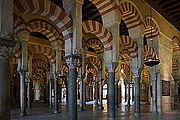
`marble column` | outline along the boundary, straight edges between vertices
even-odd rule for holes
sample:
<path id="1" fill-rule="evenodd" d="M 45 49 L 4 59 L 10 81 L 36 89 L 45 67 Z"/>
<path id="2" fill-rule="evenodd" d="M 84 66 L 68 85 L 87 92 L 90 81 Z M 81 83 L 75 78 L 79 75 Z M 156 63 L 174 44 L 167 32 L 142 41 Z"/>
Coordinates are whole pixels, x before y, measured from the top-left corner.
<path id="1" fill-rule="evenodd" d="M 103 79 L 100 79 L 99 84 L 99 95 L 100 109 L 104 110 L 102 109 L 104 109 L 103 104 Z"/>
<path id="2" fill-rule="evenodd" d="M 157 110 L 159 114 L 162 114 L 162 81 L 160 77 L 160 71 L 158 71 L 156 72 L 157 84 Z"/>
<path id="3" fill-rule="evenodd" d="M 32 109 L 32 83 L 31 78 L 28 77 L 27 80 L 28 78 L 27 85 L 27 108 Z"/>
<path id="4" fill-rule="evenodd" d="M 115 96 L 116 100 L 116 106 L 118 107 L 119 102 L 118 99 L 119 94 L 118 96 L 119 93 L 118 88 L 118 84 L 119 80 L 116 80 L 115 83 L 115 91 L 116 95 L 115 93 L 116 98 Z"/>
<path id="5" fill-rule="evenodd" d="M 50 77 L 48 82 L 49 84 L 49 107 L 52 107 L 52 80 L 54 80 Z"/>
<path id="6" fill-rule="evenodd" d="M 66 62 L 69 68 L 68 79 L 68 119 L 71 120 L 77 120 L 77 76 L 78 72 L 77 74 L 77 69 L 76 69 L 78 65 L 80 59 L 81 59 L 79 55 L 74 54 L 70 54 L 72 55 L 65 56 Z"/>
<path id="7" fill-rule="evenodd" d="M 97 107 L 98 105 L 98 91 L 99 93 L 98 88 L 98 80 L 99 79 L 95 78 L 95 103 L 94 103 Z"/>
<path id="8" fill-rule="evenodd" d="M 20 77 L 20 116 L 26 116 L 27 115 L 26 110 L 26 98 L 25 95 L 26 97 L 25 88 L 25 79 L 27 71 L 28 70 L 25 70 L 21 69 L 20 71 L 19 69 Z"/>
<path id="9" fill-rule="evenodd" d="M 54 113 L 59 113 L 59 109 L 58 96 L 58 75 L 56 74 L 53 75 L 54 79 Z"/>
<path id="10" fill-rule="evenodd" d="M 125 83 L 124 87 L 125 91 L 125 102 L 127 102 L 127 85 Z"/>
<path id="11" fill-rule="evenodd" d="M 130 103 L 130 82 L 128 82 L 128 97 L 127 106 L 131 106 Z"/>
<path id="12" fill-rule="evenodd" d="M 84 87 L 83 76 L 81 74 L 80 79 L 80 107 L 82 112 L 84 109 L 84 96 L 83 91 L 84 93 Z"/>
<path id="13" fill-rule="evenodd" d="M 0 120 L 10 120 L 10 88 L 9 71 L 10 73 L 9 66 L 9 61 L 11 49 L 15 44 L 16 43 L 12 40 L 2 37 L 0 37 Z"/>
<path id="14" fill-rule="evenodd" d="M 157 113 L 157 83 L 155 70 L 155 66 L 153 67 L 151 67 L 150 70 L 150 78 L 152 85 L 152 103 L 151 101 L 152 105 L 152 109 L 151 112 L 153 113 Z"/>
<path id="15" fill-rule="evenodd" d="M 28 32 L 27 31 L 23 31 L 18 34 L 18 38 L 20 42 L 20 48 L 22 49 L 21 52 L 21 57 L 18 62 L 19 62 L 18 65 L 17 71 L 20 73 L 20 116 L 25 116 L 27 115 L 26 110 L 26 99 L 25 84 L 26 75 L 28 71 L 27 69 L 28 69 L 27 63 L 28 61 L 28 48 L 27 41 L 29 40 L 29 36 L 30 36 Z"/>
<path id="16" fill-rule="evenodd" d="M 140 117 L 140 75 L 141 74 L 137 73 L 135 75 L 135 115 L 136 117 Z"/>
<path id="17" fill-rule="evenodd" d="M 134 82 L 132 85 L 132 102 L 134 102 Z"/>
<path id="18" fill-rule="evenodd" d="M 108 114 L 109 118 L 115 118 L 115 70 L 117 66 L 118 63 L 116 62 L 110 62 L 112 63 L 108 63 L 107 65 L 109 77 L 108 78 Z"/>

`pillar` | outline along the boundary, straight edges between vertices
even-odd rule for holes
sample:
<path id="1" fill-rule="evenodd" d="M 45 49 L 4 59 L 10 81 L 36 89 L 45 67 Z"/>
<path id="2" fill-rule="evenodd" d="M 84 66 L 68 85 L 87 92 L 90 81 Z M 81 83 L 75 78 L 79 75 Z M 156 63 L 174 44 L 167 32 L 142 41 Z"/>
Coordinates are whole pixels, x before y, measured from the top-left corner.
<path id="1" fill-rule="evenodd" d="M 83 95 L 84 89 L 84 85 L 82 73 L 79 73 L 81 74 L 80 77 L 80 107 L 82 112 L 84 109 L 84 93 Z M 80 71 L 82 72 L 82 70 Z M 82 69 L 82 68 L 81 67 L 81 69 Z"/>
<path id="2" fill-rule="evenodd" d="M 58 98 L 58 75 L 56 74 L 53 75 L 54 79 L 54 113 L 59 113 L 59 109 Z"/>
<path id="3" fill-rule="evenodd" d="M 116 105 L 118 108 L 118 103 L 119 103 L 118 99 L 120 98 L 118 98 L 119 94 L 118 85 L 119 80 L 115 80 L 115 91 L 116 95 L 115 93 L 116 98 L 115 96 L 116 100 Z"/>
<path id="4" fill-rule="evenodd" d="M 135 74 L 135 115 L 136 117 L 140 117 L 140 72 L 139 72 Z"/>
<path id="5" fill-rule="evenodd" d="M 103 104 L 103 79 L 100 79 L 99 84 L 99 95 L 100 109 L 104 110 L 102 109 L 104 109 Z"/>
<path id="6" fill-rule="evenodd" d="M 132 85 L 132 102 L 134 102 L 134 82 Z"/>
<path id="7" fill-rule="evenodd" d="M 23 31 L 18 34 L 18 38 L 20 42 L 20 48 L 22 49 L 21 52 L 21 57 L 18 62 L 19 62 L 18 65 L 17 71 L 20 73 L 20 116 L 25 116 L 27 115 L 26 110 L 26 100 L 25 85 L 25 81 L 26 75 L 28 71 L 27 68 L 28 68 L 27 64 L 28 58 L 28 47 L 27 42 L 29 39 L 29 32 L 25 31 Z"/>
<path id="8" fill-rule="evenodd" d="M 15 42 L 12 40 L 2 37 L 0 37 L 0 119 L 3 120 L 10 120 L 10 88 L 9 71 L 10 73 L 9 66 L 9 60 L 10 56 L 9 56 L 11 52 L 11 48 L 15 45 Z"/>
<path id="9" fill-rule="evenodd" d="M 98 88 L 98 82 L 99 84 L 97 77 L 95 77 L 95 103 L 94 103 L 97 107 L 98 105 L 98 91 L 99 93 Z"/>
<path id="10" fill-rule="evenodd" d="M 125 94 L 125 102 L 127 102 L 127 86 L 128 85 L 124 84 Z"/>
<path id="11" fill-rule="evenodd" d="M 127 106 L 131 106 L 130 103 L 130 80 L 128 83 L 128 97 Z"/>
<path id="12" fill-rule="evenodd" d="M 50 77 L 48 82 L 49 84 L 49 107 L 52 107 L 52 80 L 54 80 Z"/>
<path id="13" fill-rule="evenodd" d="M 160 76 L 160 72 L 158 69 L 156 73 L 157 81 L 157 110 L 159 114 L 162 114 L 162 82 Z"/>
<path id="14" fill-rule="evenodd" d="M 32 83 L 31 78 L 27 77 L 28 81 L 27 79 L 27 108 L 32 109 Z"/>
<path id="15" fill-rule="evenodd" d="M 71 120 L 77 120 L 77 69 L 76 69 L 78 65 L 80 59 L 81 59 L 79 55 L 74 54 L 70 54 L 72 55 L 65 56 L 66 62 L 69 68 L 68 79 L 68 119 Z"/>
<path id="16" fill-rule="evenodd" d="M 116 62 L 112 62 L 107 64 L 108 72 L 109 76 L 108 77 L 108 114 L 109 118 L 115 118 L 115 70 L 117 66 L 117 63 Z"/>
<path id="17" fill-rule="evenodd" d="M 155 67 L 156 66 L 150 68 L 150 77 L 152 85 L 152 103 L 151 101 L 152 105 L 151 112 L 153 113 L 157 113 L 157 85 L 156 76 Z"/>

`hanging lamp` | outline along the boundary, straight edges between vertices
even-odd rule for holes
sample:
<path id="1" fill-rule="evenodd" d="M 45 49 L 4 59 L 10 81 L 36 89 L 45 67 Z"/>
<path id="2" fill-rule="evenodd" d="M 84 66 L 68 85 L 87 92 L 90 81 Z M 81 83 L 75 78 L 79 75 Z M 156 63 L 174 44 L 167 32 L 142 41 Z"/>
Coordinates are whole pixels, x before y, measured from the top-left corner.
<path id="1" fill-rule="evenodd" d="M 157 58 L 149 57 L 151 58 L 146 59 L 144 62 L 145 65 L 152 67 L 159 64 L 160 62 L 161 61 Z M 150 16 L 152 20 L 152 8 L 150 4 Z M 151 35 L 152 45 L 154 46 L 153 40 L 152 37 L 152 26 L 151 29 Z"/>

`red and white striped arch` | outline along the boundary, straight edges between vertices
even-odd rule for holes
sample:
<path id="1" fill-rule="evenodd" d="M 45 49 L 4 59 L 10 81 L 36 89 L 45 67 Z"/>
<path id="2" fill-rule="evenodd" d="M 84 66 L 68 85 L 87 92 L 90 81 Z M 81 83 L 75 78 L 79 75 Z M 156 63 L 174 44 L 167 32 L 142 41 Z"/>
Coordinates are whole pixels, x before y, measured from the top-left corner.
<path id="1" fill-rule="evenodd" d="M 146 38 L 150 38 L 155 37 L 159 35 L 159 29 L 157 23 L 150 17 L 146 17 L 144 20 L 143 24 L 145 29 L 145 34 Z"/>
<path id="2" fill-rule="evenodd" d="M 93 57 L 89 57 L 87 58 L 88 62 L 93 64 L 100 70 L 102 66 L 102 64 L 100 60 L 97 59 L 99 58 Z"/>
<path id="3" fill-rule="evenodd" d="M 32 68 L 35 70 L 37 69 L 46 70 L 48 67 L 48 63 L 43 60 L 39 59 L 37 59 L 33 60 Z"/>
<path id="4" fill-rule="evenodd" d="M 90 1 L 96 6 L 99 11 L 101 15 L 102 16 L 114 11 L 118 8 L 115 0 L 88 0 Z"/>
<path id="5" fill-rule="evenodd" d="M 130 29 L 131 29 L 141 25 L 142 23 L 141 15 L 140 14 L 138 10 L 133 4 L 127 1 L 123 1 L 121 2 L 120 2 L 119 6 L 120 12 L 122 16 L 122 19 L 126 24 L 129 30 Z"/>
<path id="6" fill-rule="evenodd" d="M 112 40 L 113 38 L 110 32 L 101 24 L 95 21 L 91 20 L 86 20 L 88 21 L 84 21 L 82 24 L 83 30 L 83 34 L 89 33 L 90 34 L 96 35 L 97 38 L 103 43 L 105 51 L 109 51 L 112 50 Z"/>
<path id="7" fill-rule="evenodd" d="M 180 39 L 176 36 L 175 36 L 172 38 L 173 42 L 173 50 L 176 51 L 180 51 Z"/>
<path id="8" fill-rule="evenodd" d="M 145 45 L 144 48 L 144 60 L 148 59 L 149 58 L 156 58 L 156 55 L 153 49 L 154 48 L 149 47 L 151 46 Z"/>
<path id="9" fill-rule="evenodd" d="M 28 51 L 30 55 L 35 54 L 41 54 L 46 56 L 50 62 L 55 63 L 55 57 L 56 55 L 54 51 L 49 47 L 42 46 L 38 45 L 32 45 L 34 46 L 29 46 L 29 50 L 28 48 L 29 51 Z"/>
<path id="10" fill-rule="evenodd" d="M 127 81 L 130 76 L 130 66 L 126 64 L 121 64 L 121 70 L 122 68 L 126 76 L 126 80 L 127 78 Z"/>
<path id="11" fill-rule="evenodd" d="M 173 57 L 172 60 L 172 67 L 173 71 L 178 71 L 178 65 L 179 67 L 178 60 L 178 59 Z"/>
<path id="12" fill-rule="evenodd" d="M 89 47 L 93 48 L 97 53 L 103 53 L 104 51 L 104 47 L 102 43 L 101 43 L 99 39 L 93 38 L 91 38 L 89 39 L 85 41 L 84 40 L 84 44 L 88 47 Z"/>
<path id="13" fill-rule="evenodd" d="M 60 34 L 57 29 L 52 25 L 46 21 L 42 20 L 38 20 L 34 19 L 36 20 L 32 20 L 28 22 L 27 23 L 27 27 L 28 31 L 33 32 L 39 32 L 43 34 L 48 38 L 50 42 L 55 42 L 64 40 L 62 38 L 61 32 Z"/>
<path id="14" fill-rule="evenodd" d="M 129 37 L 125 35 L 121 35 L 123 36 L 120 36 L 120 43 L 119 41 L 121 47 L 122 46 L 126 47 L 126 50 L 127 48 L 130 53 L 130 55 L 132 58 L 136 58 L 137 56 L 138 48 L 137 44 L 134 40 Z"/>
<path id="15" fill-rule="evenodd" d="M 28 14 L 33 14 L 40 15 L 52 21 L 59 29 L 63 36 L 64 41 L 65 40 L 67 40 L 71 39 L 72 35 L 72 21 L 68 15 L 67 17 L 67 15 L 61 8 L 50 1 L 48 0 L 14 0 L 14 12 L 15 16 L 21 17 L 22 17 Z M 17 17 L 15 17 L 14 21 L 15 19 L 15 22 Z"/>

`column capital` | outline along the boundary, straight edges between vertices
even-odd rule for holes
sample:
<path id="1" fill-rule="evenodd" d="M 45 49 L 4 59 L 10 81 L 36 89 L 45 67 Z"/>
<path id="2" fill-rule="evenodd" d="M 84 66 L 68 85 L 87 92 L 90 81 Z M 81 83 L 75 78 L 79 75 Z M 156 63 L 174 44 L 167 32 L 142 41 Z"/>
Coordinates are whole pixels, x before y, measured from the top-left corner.
<path id="1" fill-rule="evenodd" d="M 71 54 L 66 56 L 65 55 L 66 62 L 69 68 L 75 68 L 79 65 L 81 60 L 81 56 L 76 54 Z"/>
<path id="2" fill-rule="evenodd" d="M 116 67 L 118 66 L 118 62 L 109 62 L 111 63 L 107 63 L 106 66 L 108 68 L 108 72 L 115 72 Z"/>
<path id="3" fill-rule="evenodd" d="M 29 71 L 26 69 L 20 69 L 22 68 L 16 70 L 21 74 L 24 75 Z"/>
<path id="4" fill-rule="evenodd" d="M 12 48 L 15 46 L 16 42 L 15 40 L 12 40 L 8 38 L 5 36 L 0 36 L 0 58 L 1 60 L 5 60 L 9 59 L 10 55 L 11 51 L 12 53 Z"/>

